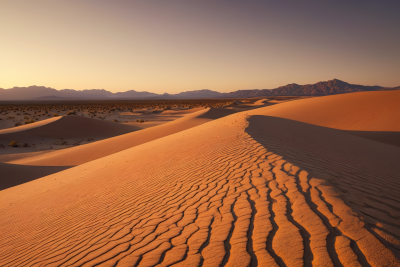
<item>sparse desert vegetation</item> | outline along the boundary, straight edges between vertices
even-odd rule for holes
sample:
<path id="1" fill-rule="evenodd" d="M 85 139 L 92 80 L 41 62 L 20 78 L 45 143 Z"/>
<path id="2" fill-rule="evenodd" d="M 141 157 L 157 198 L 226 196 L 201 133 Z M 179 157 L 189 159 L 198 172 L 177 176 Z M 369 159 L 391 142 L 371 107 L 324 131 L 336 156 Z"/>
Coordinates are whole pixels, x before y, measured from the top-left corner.
<path id="1" fill-rule="evenodd" d="M 28 120 L 24 122 L 26 123 L 24 124 L 28 124 L 33 123 L 36 121 L 34 120 Z"/>
<path id="2" fill-rule="evenodd" d="M 13 147 L 18 147 L 18 143 L 15 141 L 11 141 L 8 146 Z"/>
<path id="3" fill-rule="evenodd" d="M 51 111 L 55 111 L 59 112 L 59 115 L 70 115 L 75 114 L 78 112 L 86 112 L 93 115 L 109 113 L 116 111 L 130 111 L 147 109 L 150 110 L 170 110 L 176 108 L 185 109 L 203 107 L 207 107 L 220 108 L 229 105 L 235 101 L 231 99 L 198 99 L 194 100 L 132 100 L 110 101 L 106 100 L 78 101 L 61 101 L 57 102 L 53 101 L 0 101 L 0 113 L 5 114 L 12 112 L 27 115 L 42 115 L 47 114 Z"/>

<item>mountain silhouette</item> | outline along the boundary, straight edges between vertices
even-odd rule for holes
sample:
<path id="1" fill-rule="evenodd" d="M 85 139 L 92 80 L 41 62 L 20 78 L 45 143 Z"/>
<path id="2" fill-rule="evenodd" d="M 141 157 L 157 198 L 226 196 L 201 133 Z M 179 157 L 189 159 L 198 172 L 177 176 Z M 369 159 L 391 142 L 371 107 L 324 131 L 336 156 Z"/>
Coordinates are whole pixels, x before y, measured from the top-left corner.
<path id="1" fill-rule="evenodd" d="M 257 89 L 239 90 L 228 93 L 222 93 L 206 89 L 182 92 L 177 94 L 168 94 L 170 93 L 158 94 L 144 91 L 140 92 L 133 90 L 122 92 L 113 93 L 103 89 L 94 89 L 78 90 L 68 89 L 58 90 L 48 87 L 40 86 L 18 87 L 14 87 L 10 89 L 4 89 L 0 88 L 0 100 L 45 100 L 80 99 L 84 100 L 93 99 L 93 100 L 100 99 L 108 100 L 113 99 L 125 100 L 134 99 L 185 99 L 208 98 L 242 98 L 272 96 L 318 96 L 338 94 L 367 91 L 390 90 L 399 90 L 400 86 L 391 88 L 379 86 L 370 86 L 350 84 L 346 82 L 336 79 L 320 82 L 313 84 L 301 85 L 293 83 L 273 89 Z"/>
<path id="2" fill-rule="evenodd" d="M 333 79 L 328 81 L 320 82 L 314 84 L 300 85 L 294 83 L 279 87 L 275 89 L 249 90 L 241 90 L 225 94 L 227 98 L 228 97 L 236 98 L 237 97 L 249 97 L 272 96 L 317 96 L 339 94 L 355 92 L 384 90 L 391 89 L 393 88 L 387 88 L 380 86 L 369 86 L 350 84 L 343 81 L 337 79 Z"/>

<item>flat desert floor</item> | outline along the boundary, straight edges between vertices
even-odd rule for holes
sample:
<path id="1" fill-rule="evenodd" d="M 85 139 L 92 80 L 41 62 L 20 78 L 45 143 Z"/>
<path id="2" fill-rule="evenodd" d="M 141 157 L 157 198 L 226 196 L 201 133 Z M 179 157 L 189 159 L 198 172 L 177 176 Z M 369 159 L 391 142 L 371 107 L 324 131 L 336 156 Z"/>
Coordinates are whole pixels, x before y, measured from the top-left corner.
<path id="1" fill-rule="evenodd" d="M 239 103 L 222 109 L 200 109 L 160 125 L 133 131 L 129 125 L 76 116 L 64 116 L 14 128 L 2 129 L 0 140 L 5 142 L 17 137 L 47 144 L 61 139 L 82 140 L 93 134 L 97 140 L 53 151 L 28 151 L 21 153 L 4 153 L 0 166 L 1 183 L 0 200 L 0 266 L 400 266 L 400 90 L 356 93 L 283 101 L 269 106 L 263 99 L 251 105 Z"/>

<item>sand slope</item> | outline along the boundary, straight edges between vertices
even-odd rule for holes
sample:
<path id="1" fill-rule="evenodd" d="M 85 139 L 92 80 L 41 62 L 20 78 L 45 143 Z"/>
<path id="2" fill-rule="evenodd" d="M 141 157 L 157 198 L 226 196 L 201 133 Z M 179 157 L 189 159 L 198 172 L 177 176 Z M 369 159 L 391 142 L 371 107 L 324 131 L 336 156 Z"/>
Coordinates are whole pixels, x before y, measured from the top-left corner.
<path id="1" fill-rule="evenodd" d="M 400 232 L 399 195 L 400 183 L 398 179 L 400 151 L 397 147 L 353 136 L 338 130 L 286 119 L 262 115 L 269 107 L 253 111 L 238 113 L 169 135 L 37 180 L 4 190 L 0 192 L 0 211 L 3 215 L 0 222 L 2 255 L 0 265 L 13 266 L 234 266 L 399 266 Z"/>
<path id="2" fill-rule="evenodd" d="M 136 127 L 127 125 L 92 119 L 80 116 L 75 116 L 65 116 L 53 118 L 30 124 L 8 129 L 0 130 L 0 142 L 8 142 L 12 141 L 23 142 L 30 142 L 43 139 L 85 139 L 89 138 L 98 139 L 107 138 L 131 132 L 136 130 Z"/>
<path id="3" fill-rule="evenodd" d="M 183 130 L 188 129 L 212 120 L 231 114 L 235 113 L 234 111 L 221 109 L 212 109 L 205 109 L 195 112 L 184 117 L 171 122 L 123 135 L 80 146 L 66 149 L 42 155 L 9 162 L 13 164 L 18 164 L 42 166 L 70 166 L 79 165 L 117 152 L 157 139 Z"/>
<path id="4" fill-rule="evenodd" d="M 234 111 L 221 109 L 204 109 L 180 119 L 161 125 L 106 139 L 92 143 L 46 153 L 30 153 L 35 156 L 23 155 L 8 155 L 7 157 L 14 160 L 7 161 L 7 164 L 0 164 L 0 170 L 1 174 L 0 181 L 0 190 L 7 188 L 64 170 L 73 166 L 82 164 L 126 149 L 132 147 L 181 131 L 230 114 L 234 114 Z M 118 128 L 120 124 L 116 124 Z"/>
<path id="5" fill-rule="evenodd" d="M 327 127 L 338 129 L 345 130 L 350 134 L 376 141 L 394 145 L 400 146 L 400 90 L 395 90 L 391 91 L 361 92 L 306 99 L 297 100 L 272 106 L 262 111 L 263 115 L 285 118 Z"/>
<path id="6" fill-rule="evenodd" d="M 366 131 L 400 131 L 400 110 L 399 106 L 400 98 L 400 90 L 395 90 L 391 91 L 381 91 L 353 93 L 297 100 L 292 101 L 271 106 L 256 112 L 260 115 L 265 115 L 279 117 L 303 122 L 343 130 Z"/>
<path id="7" fill-rule="evenodd" d="M 0 190 L 1 190 L 31 181 L 48 175 L 68 169 L 73 166 L 31 166 L 11 164 L 4 163 L 0 163 Z"/>
<path id="8" fill-rule="evenodd" d="M 325 189 L 336 197 L 338 202 L 343 203 L 338 206 L 328 200 L 327 206 L 332 214 L 327 217 L 331 225 L 326 222 L 329 233 L 327 237 L 327 245 L 336 246 L 335 240 L 344 235 L 353 240 L 358 240 L 358 232 L 339 220 L 346 221 L 339 215 L 348 216 L 356 212 L 363 220 L 354 219 L 353 223 L 365 224 L 365 228 L 373 235 L 380 240 L 400 258 L 400 213 L 398 209 L 400 202 L 399 190 L 400 182 L 398 174 L 400 170 L 400 147 L 384 144 L 353 136 L 341 131 L 281 118 L 256 115 L 249 118 L 249 126 L 245 131 L 256 141 L 294 165 L 299 166 L 308 173 L 308 179 L 298 176 L 298 186 L 309 199 L 311 207 L 319 204 L 313 204 L 315 195 L 323 194 Z M 369 241 L 358 245 L 360 250 L 365 251 Z M 342 204 L 346 204 L 345 212 L 339 208 Z M 337 230 L 331 227 L 337 225 Z M 353 250 L 356 244 L 352 243 Z"/>
<path id="9" fill-rule="evenodd" d="M 10 134 L 14 133 L 18 133 L 24 131 L 28 131 L 32 129 L 34 129 L 38 127 L 41 127 L 48 124 L 56 121 L 63 118 L 62 116 L 58 116 L 60 117 L 55 117 L 48 119 L 43 120 L 33 123 L 19 126 L 0 130 L 0 135 Z"/>

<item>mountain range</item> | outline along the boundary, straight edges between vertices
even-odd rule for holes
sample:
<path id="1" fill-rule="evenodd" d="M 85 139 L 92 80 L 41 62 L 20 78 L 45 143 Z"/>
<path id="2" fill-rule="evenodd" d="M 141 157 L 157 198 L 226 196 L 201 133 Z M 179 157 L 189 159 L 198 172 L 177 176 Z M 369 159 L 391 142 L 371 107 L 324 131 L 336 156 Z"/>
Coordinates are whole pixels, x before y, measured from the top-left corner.
<path id="1" fill-rule="evenodd" d="M 318 96 L 367 91 L 392 90 L 400 89 L 400 86 L 391 88 L 379 86 L 370 86 L 350 84 L 337 79 L 327 81 L 319 82 L 314 84 L 300 85 L 293 83 L 273 89 L 259 89 L 239 90 L 227 93 L 222 93 L 206 89 L 182 92 L 177 94 L 159 94 L 143 91 L 141 92 L 133 90 L 122 92 L 113 93 L 103 89 L 96 89 L 78 90 L 68 89 L 58 90 L 48 87 L 41 86 L 15 87 L 8 89 L 4 89 L 0 88 L 0 100 L 98 100 L 109 100 L 114 99 L 118 100 L 149 99 L 171 99 L 216 98 L 242 98 L 272 96 Z"/>

